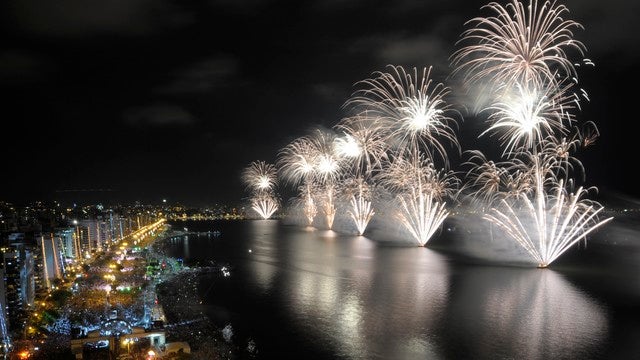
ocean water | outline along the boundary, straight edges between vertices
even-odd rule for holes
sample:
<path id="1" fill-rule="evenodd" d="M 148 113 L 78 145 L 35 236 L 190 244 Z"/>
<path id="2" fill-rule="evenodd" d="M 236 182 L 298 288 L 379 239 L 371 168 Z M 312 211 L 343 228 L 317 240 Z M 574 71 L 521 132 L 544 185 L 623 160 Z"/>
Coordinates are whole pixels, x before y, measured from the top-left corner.
<path id="1" fill-rule="evenodd" d="M 228 326 L 230 338 L 240 347 L 255 344 L 254 358 L 349 359 L 640 359 L 640 319 L 637 315 L 640 303 L 640 227 L 632 217 L 615 219 L 585 243 L 577 244 L 544 270 L 523 262 L 521 254 L 498 240 L 484 236 L 478 231 L 461 230 L 466 221 L 451 219 L 437 238 L 420 247 L 381 234 L 373 237 L 351 235 L 273 220 L 174 222 L 173 228 L 199 232 L 174 238 L 167 244 L 169 253 L 189 264 L 226 266 L 230 276 L 203 276 L 200 287 L 206 313 L 221 328 Z M 206 231 L 221 231 L 218 236 Z"/>

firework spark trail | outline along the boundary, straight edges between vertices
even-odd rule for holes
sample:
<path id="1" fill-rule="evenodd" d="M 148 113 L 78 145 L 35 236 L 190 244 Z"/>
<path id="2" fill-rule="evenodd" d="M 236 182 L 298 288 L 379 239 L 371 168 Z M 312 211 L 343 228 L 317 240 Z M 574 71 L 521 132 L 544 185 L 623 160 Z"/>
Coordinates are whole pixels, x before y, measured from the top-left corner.
<path id="1" fill-rule="evenodd" d="M 361 194 L 357 197 L 354 195 L 351 196 L 350 203 L 353 209 L 348 211 L 351 217 L 355 224 L 359 235 L 363 235 L 370 221 L 375 213 L 372 207 L 372 202 L 365 199 Z"/>
<path id="2" fill-rule="evenodd" d="M 572 39 L 572 28 L 583 28 L 576 22 L 562 19 L 562 14 L 569 10 L 565 7 L 546 0 L 540 7 L 537 0 L 532 0 L 526 8 L 522 3 L 514 0 L 505 7 L 493 2 L 483 7 L 493 11 L 497 16 L 471 19 L 468 23 L 477 25 L 463 33 L 461 41 L 478 41 L 459 50 L 452 55 L 455 72 L 463 72 L 466 83 L 489 87 L 496 100 L 482 111 L 489 111 L 488 121 L 492 124 L 480 135 L 500 133 L 504 162 L 496 163 L 489 161 L 478 151 L 470 151 L 471 157 L 467 164 L 474 166 L 466 175 L 467 183 L 462 187 L 481 207 L 492 209 L 483 217 L 505 231 L 535 259 L 539 267 L 546 267 L 572 246 L 612 219 L 599 220 L 599 214 L 603 208 L 599 203 L 581 198 L 589 192 L 582 187 L 573 193 L 573 173 L 577 171 L 584 175 L 584 167 L 572 154 L 579 145 L 588 145 L 598 136 L 595 124 L 589 122 L 584 131 L 578 128 L 572 111 L 580 109 L 580 97 L 588 98 L 582 88 L 579 93 L 573 90 L 577 80 L 576 70 L 568 55 L 569 50 L 576 51 L 583 56 L 586 49 L 583 44 Z"/>
<path id="3" fill-rule="evenodd" d="M 467 199 L 470 199 L 473 207 L 481 209 L 488 204 L 496 203 L 500 199 L 509 192 L 504 191 L 506 183 L 512 183 L 509 180 L 509 173 L 504 164 L 495 162 L 487 159 L 483 153 L 477 150 L 470 150 L 465 153 L 470 154 L 468 160 L 461 165 L 466 166 L 471 166 L 464 176 L 466 180 L 462 186 L 460 192 L 467 195 Z"/>
<path id="4" fill-rule="evenodd" d="M 304 200 L 304 212 L 307 219 L 307 225 L 311 225 L 317 213 L 317 211 L 311 190 L 313 184 L 315 153 L 308 137 L 299 137 L 290 143 L 279 152 L 277 162 L 279 172 L 286 182 L 296 185 L 302 182 L 303 186 L 299 190 L 300 195 Z"/>
<path id="5" fill-rule="evenodd" d="M 337 138 L 335 143 L 338 156 L 345 160 L 342 163 L 343 172 L 342 179 L 342 196 L 347 199 L 352 208 L 347 212 L 355 224 L 359 235 L 363 235 L 371 219 L 375 213 L 372 206 L 371 196 L 369 190 L 369 184 L 374 174 L 382 169 L 382 161 L 387 158 L 387 146 L 377 119 L 361 116 L 356 116 L 343 119 L 334 127 L 337 131 L 344 133 L 343 137 Z"/>
<path id="6" fill-rule="evenodd" d="M 361 150 L 360 145 L 356 139 L 352 135 L 345 133 L 343 137 L 339 137 L 335 139 L 334 144 L 337 156 L 341 158 L 356 158 L 360 156 Z"/>
<path id="7" fill-rule="evenodd" d="M 314 166 L 315 172 L 316 182 L 323 191 L 321 192 L 322 208 L 325 218 L 327 227 L 331 230 L 336 215 L 335 196 L 335 186 L 342 173 L 341 163 L 344 161 L 344 157 L 340 157 L 336 152 L 338 150 L 344 150 L 344 148 L 336 147 L 337 136 L 332 130 L 322 130 L 317 128 L 310 135 L 310 140 L 313 151 L 316 153 Z"/>
<path id="8" fill-rule="evenodd" d="M 389 65 L 389 72 L 378 71 L 373 73 L 373 77 L 356 83 L 363 88 L 355 91 L 346 105 L 352 107 L 360 116 L 371 116 L 380 120 L 381 130 L 385 136 L 387 145 L 395 151 L 406 150 L 410 153 L 425 151 L 432 159 L 437 155 L 448 167 L 448 154 L 443 141 L 447 141 L 453 146 L 460 149 L 454 129 L 457 123 L 449 113 L 454 112 L 444 100 L 450 91 L 441 82 L 432 87 L 431 68 L 424 68 L 419 76 L 417 68 L 413 68 L 413 73 L 407 73 L 403 67 Z"/>
<path id="9" fill-rule="evenodd" d="M 353 221 L 357 229 L 358 235 L 363 235 L 370 221 L 375 213 L 372 204 L 370 186 L 363 177 L 345 177 L 341 183 L 342 193 L 342 197 L 348 200 L 351 208 L 347 210 L 348 215 Z"/>
<path id="10" fill-rule="evenodd" d="M 308 183 L 312 180 L 314 169 L 315 154 L 312 147 L 311 143 L 307 137 L 299 137 L 280 150 L 278 155 L 277 166 L 281 177 L 287 182 L 294 185 L 301 183 Z"/>
<path id="11" fill-rule="evenodd" d="M 447 203 L 435 201 L 432 194 L 423 192 L 420 186 L 416 188 L 396 196 L 401 206 L 397 216 L 400 221 L 411 234 L 420 246 L 424 246 L 440 227 L 449 214 L 449 212 L 445 207 Z"/>
<path id="12" fill-rule="evenodd" d="M 314 173 L 318 184 L 334 184 L 342 174 L 341 171 L 342 169 L 341 164 L 345 158 L 337 155 L 337 150 L 344 151 L 344 147 L 336 147 L 336 142 L 340 143 L 339 139 L 333 131 L 315 128 L 308 137 L 310 142 L 311 148 L 315 154 L 314 159 Z"/>
<path id="13" fill-rule="evenodd" d="M 242 171 L 241 178 L 252 193 L 251 198 L 251 208 L 255 211 L 264 219 L 270 218 L 279 208 L 279 201 L 275 194 L 275 187 L 277 184 L 277 169 L 275 165 L 267 163 L 263 161 L 253 161 Z"/>
<path id="14" fill-rule="evenodd" d="M 317 210 L 313 194 L 320 194 L 316 197 L 321 201 L 321 208 L 325 216 L 327 228 L 332 228 L 336 212 L 335 201 L 335 186 L 342 173 L 341 163 L 345 160 L 336 154 L 336 142 L 337 136 L 333 131 L 316 128 L 309 134 L 293 141 L 280 152 L 278 160 L 280 171 L 284 178 L 293 183 L 301 182 L 307 187 L 300 195 L 305 197 L 305 212 L 311 226 Z"/>
<path id="15" fill-rule="evenodd" d="M 279 207 L 279 203 L 277 199 L 272 195 L 267 193 L 263 193 L 252 197 L 251 202 L 251 208 L 255 211 L 264 219 L 268 219 L 277 211 Z"/>
<path id="16" fill-rule="evenodd" d="M 502 133 L 500 137 L 503 147 L 503 156 L 530 150 L 538 151 L 535 146 L 544 146 L 544 138 L 550 135 L 565 136 L 570 128 L 575 122 L 575 116 L 571 111 L 579 108 L 579 97 L 572 91 L 573 83 L 566 83 L 561 87 L 534 88 L 528 85 L 515 84 L 514 90 L 504 91 L 497 101 L 483 110 L 489 112 L 488 120 L 491 124 L 480 136 L 489 133 Z"/>
<path id="17" fill-rule="evenodd" d="M 361 143 L 369 148 L 360 160 L 360 164 L 365 164 L 367 168 L 362 171 L 375 181 L 380 180 L 396 195 L 398 211 L 401 221 L 419 242 L 423 246 L 433 233 L 431 225 L 439 226 L 449 213 L 442 207 L 438 211 L 440 201 L 435 199 L 449 192 L 445 188 L 451 184 L 438 178 L 433 163 L 434 156 L 443 162 L 445 169 L 449 166 L 448 154 L 445 146 L 446 142 L 461 151 L 454 129 L 458 125 L 450 114 L 454 112 L 444 100 L 450 90 L 441 83 L 435 84 L 431 78 L 431 67 L 423 68 L 420 73 L 416 67 L 412 72 L 407 72 L 403 67 L 388 65 L 388 72 L 378 71 L 374 72 L 372 77 L 356 83 L 359 87 L 345 104 L 344 108 L 349 108 L 357 115 L 343 121 L 342 128 L 353 133 L 362 132 L 361 139 L 370 140 L 369 144 Z M 354 216 L 358 208 L 367 208 L 363 199 L 352 198 Z M 409 168 L 411 176 L 403 172 Z"/>
<path id="18" fill-rule="evenodd" d="M 405 154 L 396 154 L 392 159 L 385 167 L 385 171 L 380 174 L 376 179 L 385 187 L 395 193 L 401 193 L 407 190 L 413 189 L 417 186 L 421 187 L 424 191 L 433 195 L 436 200 L 440 201 L 447 197 L 454 198 L 460 183 L 454 171 L 442 169 L 438 170 L 431 159 L 420 153 L 417 153 L 412 156 L 405 156 Z"/>
<path id="19" fill-rule="evenodd" d="M 548 167 L 550 168 L 556 179 L 563 179 L 568 182 L 572 173 L 582 174 L 582 179 L 585 180 L 585 170 L 583 164 L 577 158 L 572 155 L 582 144 L 582 142 L 577 136 L 570 139 L 564 137 L 559 139 L 552 136 L 545 139 L 541 155 L 549 164 Z"/>
<path id="20" fill-rule="evenodd" d="M 369 186 L 396 199 L 388 203 L 396 208 L 388 210 L 421 245 L 426 244 L 449 214 L 445 199 L 456 199 L 462 195 L 478 208 L 491 210 L 483 217 L 510 234 L 542 267 L 547 266 L 578 241 L 611 220 L 597 218 L 603 208 L 599 203 L 583 198 L 589 191 L 582 187 L 573 192 L 573 172 L 585 173 L 582 165 L 572 154 L 578 147 L 591 145 L 599 135 L 594 123 L 579 129 L 573 111 L 579 110 L 582 97 L 589 100 L 584 89 L 575 90 L 577 80 L 576 63 L 569 58 L 580 55 L 586 64 L 584 45 L 573 39 L 573 29 L 583 29 L 577 22 L 562 18 L 569 9 L 552 1 L 531 0 L 527 6 L 516 0 L 504 6 L 492 1 L 481 9 L 492 11 L 493 16 L 473 18 L 465 24 L 475 26 L 463 32 L 459 43 L 476 42 L 463 47 L 452 55 L 453 74 L 461 73 L 467 87 L 482 87 L 489 105 L 480 109 L 487 112 L 488 128 L 480 134 L 499 135 L 503 161 L 491 162 L 480 151 L 471 150 L 464 186 L 450 169 L 446 144 L 461 150 L 454 130 L 458 124 L 453 115 L 457 113 L 445 100 L 451 91 L 441 83 L 435 84 L 431 78 L 431 67 L 407 72 L 403 67 L 389 65 L 387 71 L 375 71 L 370 78 L 355 83 L 359 87 L 343 106 L 353 112 L 333 128 L 341 135 L 320 129 L 293 142 L 279 153 L 279 173 L 290 183 L 301 184 L 299 200 L 310 225 L 316 214 L 316 201 L 320 202 L 330 229 L 335 215 L 335 198 L 338 187 L 351 206 L 349 214 L 362 234 L 373 213 Z M 443 162 L 442 170 L 437 170 L 435 163 Z M 347 184 L 360 184 L 356 191 Z"/>
<path id="21" fill-rule="evenodd" d="M 338 144 L 338 154 L 342 157 L 346 159 L 344 167 L 346 173 L 351 172 L 354 177 L 363 177 L 369 180 L 373 173 L 382 169 L 382 161 L 386 159 L 388 148 L 380 119 L 367 116 L 355 116 L 342 119 L 334 128 L 350 140 L 337 140 Z M 349 143 L 352 151 L 348 154 L 342 150 L 341 143 Z M 353 150 L 357 147 L 357 151 Z"/>
<path id="22" fill-rule="evenodd" d="M 526 6 L 517 0 L 513 0 L 505 6 L 494 1 L 480 8 L 491 11 L 493 16 L 473 18 L 465 23 L 474 26 L 463 32 L 458 44 L 468 42 L 472 43 L 461 48 L 452 55 L 452 63 L 455 67 L 454 73 L 463 72 L 465 80 L 469 83 L 481 83 L 487 80 L 499 84 L 531 84 L 536 88 L 541 88 L 547 83 L 554 83 L 559 78 L 578 78 L 574 63 L 568 56 L 572 51 L 584 56 L 586 49 L 584 45 L 573 38 L 573 29 L 583 29 L 582 25 L 574 21 L 563 19 L 564 14 L 570 11 L 563 5 L 556 5 L 556 1 L 548 1 L 540 2 L 533 0 Z"/>
<path id="23" fill-rule="evenodd" d="M 242 178 L 246 185 L 253 191 L 267 191 L 271 190 L 276 186 L 277 178 L 277 168 L 272 164 L 267 163 L 264 161 L 252 161 L 242 174 Z"/>
<path id="24" fill-rule="evenodd" d="M 336 213 L 335 197 L 335 193 L 336 193 L 334 184 L 326 184 L 323 186 L 323 190 L 320 197 L 322 205 L 322 210 L 325 216 L 326 226 L 330 229 L 332 229 Z"/>
<path id="25" fill-rule="evenodd" d="M 409 158 L 401 156 L 396 156 L 379 178 L 384 187 L 394 193 L 398 205 L 398 209 L 395 215 L 418 243 L 420 246 L 424 246 L 442 224 L 449 214 L 444 199 L 448 197 L 453 197 L 459 186 L 459 180 L 453 171 L 437 170 L 430 159 L 426 159 L 419 154 L 415 154 Z"/>
<path id="26" fill-rule="evenodd" d="M 567 175 L 570 156 L 558 157 L 557 144 L 549 140 L 547 146 L 550 150 L 539 154 L 523 153 L 519 154 L 520 158 L 497 164 L 486 160 L 481 153 L 474 153 L 473 158 L 479 161 L 468 174 L 466 184 L 478 208 L 491 208 L 484 218 L 502 229 L 529 253 L 540 267 L 546 267 L 577 242 L 612 219 L 597 220 L 603 208 L 599 203 L 583 198 L 589 191 L 581 186 L 575 193 L 566 189 L 573 183 Z"/>
<path id="27" fill-rule="evenodd" d="M 581 239 L 586 239 L 586 236 L 611 220 L 611 217 L 603 220 L 598 220 L 598 215 L 604 209 L 598 203 L 581 198 L 589 192 L 581 186 L 575 193 L 569 193 L 565 187 L 562 179 L 547 193 L 543 185 L 545 181 L 542 166 L 536 162 L 534 166 L 536 183 L 535 192 L 532 198 L 523 193 L 517 198 L 510 201 L 503 198 L 495 209 L 491 213 L 485 214 L 485 218 L 504 230 L 526 250 L 537 263 L 538 267 L 546 267 L 550 264 Z"/>
<path id="28" fill-rule="evenodd" d="M 312 194 L 311 187 L 308 183 L 305 187 L 304 194 L 304 213 L 307 219 L 307 223 L 309 226 L 312 225 L 314 219 L 317 214 L 317 209 L 314 198 Z"/>

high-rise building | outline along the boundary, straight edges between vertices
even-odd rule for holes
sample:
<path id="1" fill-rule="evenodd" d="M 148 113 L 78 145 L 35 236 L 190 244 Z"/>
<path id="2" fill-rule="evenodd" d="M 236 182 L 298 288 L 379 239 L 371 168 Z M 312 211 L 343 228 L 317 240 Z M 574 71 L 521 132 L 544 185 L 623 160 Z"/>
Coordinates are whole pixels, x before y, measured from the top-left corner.
<path id="1" fill-rule="evenodd" d="M 109 228 L 107 222 L 101 219 L 87 219 L 78 221 L 78 227 L 81 229 L 86 229 L 86 239 L 81 236 L 81 244 L 85 246 L 85 250 L 90 254 L 104 250 L 111 242 L 111 237 Z"/>
<path id="2" fill-rule="evenodd" d="M 2 248 L 2 263 L 5 294 L 4 298 L 5 309 L 7 316 L 6 321 L 11 329 L 19 328 L 23 325 L 28 310 L 34 305 L 36 284 L 35 282 L 34 261 L 32 252 L 25 247 L 21 242 L 10 246 Z"/>
<path id="3" fill-rule="evenodd" d="M 7 315 L 6 296 L 6 292 L 4 278 L 4 268 L 0 267 L 0 279 L 3 281 L 0 281 L 0 354 L 4 354 L 7 353 L 11 343 L 8 324 L 7 323 Z"/>
<path id="4" fill-rule="evenodd" d="M 53 289 L 53 284 L 55 279 L 62 279 L 65 272 L 65 260 L 63 254 L 62 239 L 52 233 L 42 234 L 37 240 L 37 244 L 40 251 L 39 259 L 41 262 L 38 267 L 42 270 L 42 279 L 44 287 L 49 291 Z"/>
<path id="5" fill-rule="evenodd" d="M 72 227 L 68 227 L 64 228 L 59 228 L 55 230 L 54 236 L 59 237 L 61 241 L 63 249 L 63 256 L 67 259 L 75 259 L 79 257 L 78 250 L 76 246 L 76 238 L 75 229 Z"/>

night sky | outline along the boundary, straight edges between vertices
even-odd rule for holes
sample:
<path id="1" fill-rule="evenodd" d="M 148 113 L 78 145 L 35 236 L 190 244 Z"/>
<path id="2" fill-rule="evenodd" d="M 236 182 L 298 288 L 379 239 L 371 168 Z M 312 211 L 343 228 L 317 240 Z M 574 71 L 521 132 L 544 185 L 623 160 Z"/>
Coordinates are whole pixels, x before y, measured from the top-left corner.
<path id="1" fill-rule="evenodd" d="M 340 108 L 354 90 L 354 84 L 391 64 L 420 68 L 433 66 L 433 81 L 446 83 L 450 69 L 448 59 L 468 19 L 488 14 L 480 10 L 485 1 L 389 1 L 329 0 L 296 2 L 261 0 L 237 1 L 100 0 L 69 0 L 49 1 L 4 1 L 0 6 L 1 29 L 0 66 L 3 128 L 0 149 L 3 162 L 0 199 L 17 203 L 39 200 L 160 203 L 162 199 L 199 206 L 217 203 L 235 203 L 248 196 L 240 179 L 240 171 L 255 159 L 274 163 L 279 149 L 316 126 L 330 127 L 347 114 Z M 637 32 L 640 3 L 626 0 L 574 0 L 562 2 L 570 9 L 569 17 L 586 27 L 574 36 L 585 44 L 595 66 L 579 68 L 580 84 L 591 97 L 577 117 L 580 122 L 595 121 L 602 135 L 595 145 L 577 155 L 585 165 L 588 185 L 596 185 L 602 193 L 640 199 L 640 186 L 633 174 L 637 171 L 638 132 L 636 115 L 640 42 Z M 491 141 L 487 136 L 477 140 L 477 131 L 485 126 L 467 118 L 461 125 L 462 144 Z"/>

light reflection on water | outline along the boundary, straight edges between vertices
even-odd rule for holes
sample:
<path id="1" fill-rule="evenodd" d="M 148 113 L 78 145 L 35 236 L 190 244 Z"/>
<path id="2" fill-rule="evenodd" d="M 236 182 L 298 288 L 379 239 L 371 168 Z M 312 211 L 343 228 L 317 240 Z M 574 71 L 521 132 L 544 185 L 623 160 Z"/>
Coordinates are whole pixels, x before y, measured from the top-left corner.
<path id="1" fill-rule="evenodd" d="M 284 354 L 311 359 L 457 359 L 461 358 L 490 359 L 608 358 L 613 324 L 609 305 L 571 283 L 562 273 L 549 269 L 464 264 L 430 248 L 380 243 L 361 236 L 345 235 L 326 230 L 283 225 L 274 220 L 216 223 L 223 236 L 217 239 L 191 238 L 188 252 L 202 260 L 208 259 L 230 263 L 233 276 L 214 284 L 215 289 L 207 301 L 215 318 L 222 308 L 226 316 L 217 316 L 220 322 L 232 322 L 239 342 L 250 337 L 256 341 L 259 358 L 280 357 Z M 178 256 L 187 251 L 180 245 L 171 249 Z"/>
<path id="2" fill-rule="evenodd" d="M 449 305 L 447 321 L 455 325 L 448 328 L 448 336 L 461 339 L 462 351 L 470 350 L 480 358 L 516 359 L 587 358 L 596 357 L 599 349 L 608 336 L 608 315 L 605 307 L 572 285 L 559 274 L 550 269 L 540 269 L 476 266 L 463 270 Z"/>

